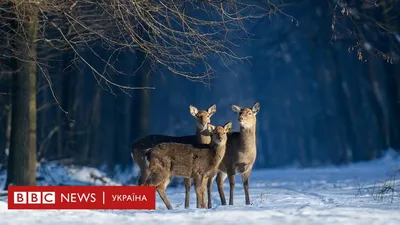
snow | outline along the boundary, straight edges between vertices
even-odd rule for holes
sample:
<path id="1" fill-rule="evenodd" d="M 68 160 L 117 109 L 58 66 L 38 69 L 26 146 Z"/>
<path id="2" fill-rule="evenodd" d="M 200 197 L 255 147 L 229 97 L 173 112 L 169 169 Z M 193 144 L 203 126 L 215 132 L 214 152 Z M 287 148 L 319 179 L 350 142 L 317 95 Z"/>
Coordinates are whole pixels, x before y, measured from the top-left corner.
<path id="1" fill-rule="evenodd" d="M 150 225 L 163 223 L 163 225 L 172 224 L 194 224 L 198 225 L 214 223 L 223 224 L 294 224 L 298 225 L 307 224 L 380 224 L 385 225 L 400 224 L 400 200 L 399 196 L 400 180 L 400 156 L 391 151 L 383 158 L 369 162 L 353 164 L 347 166 L 303 169 L 295 168 L 260 170 L 253 171 L 250 182 L 251 206 L 244 205 L 244 193 L 241 183 L 241 177 L 237 175 L 233 206 L 221 206 L 215 182 L 213 188 L 213 209 L 195 209 L 195 196 L 193 187 L 191 193 L 191 204 L 190 209 L 184 209 L 184 187 L 168 187 L 167 195 L 175 209 L 169 212 L 157 194 L 157 211 L 111 210 L 67 210 L 59 211 L 53 210 L 43 211 L 26 210 L 20 211 L 7 209 L 7 197 L 0 197 L 0 225 L 38 224 L 42 225 L 63 224 L 77 224 L 81 225 L 92 224 L 143 224 Z M 93 182 L 90 176 L 90 172 L 100 176 L 106 176 L 100 170 L 86 167 L 75 167 L 63 168 L 54 164 L 46 166 L 56 173 L 60 183 L 80 184 L 84 183 L 101 184 Z M 228 181 L 225 181 L 225 195 L 229 196 Z M 119 184 L 115 180 L 107 178 L 113 184 Z M 385 193 L 379 193 L 383 190 L 389 190 Z"/>

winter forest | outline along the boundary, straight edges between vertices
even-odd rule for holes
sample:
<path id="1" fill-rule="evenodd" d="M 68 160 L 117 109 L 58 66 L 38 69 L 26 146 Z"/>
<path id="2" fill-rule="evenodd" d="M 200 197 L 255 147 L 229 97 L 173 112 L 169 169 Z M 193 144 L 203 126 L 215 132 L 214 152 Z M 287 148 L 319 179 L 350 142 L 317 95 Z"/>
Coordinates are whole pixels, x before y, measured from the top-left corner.
<path id="1" fill-rule="evenodd" d="M 396 0 L 244 0 L 238 1 L 224 0 L 146 1 L 102 0 L 96 1 L 44 0 L 40 1 L 0 0 L 0 170 L 7 171 L 7 183 L 33 185 L 36 181 L 35 168 L 39 162 L 58 161 L 68 164 L 102 167 L 109 171 L 131 169 L 134 163 L 130 155 L 131 147 L 135 141 L 149 134 L 190 135 L 195 133 L 195 121 L 189 111 L 189 104 L 203 110 L 216 103 L 216 114 L 211 118 L 212 124 L 223 125 L 229 120 L 233 122 L 233 130 L 239 130 L 237 115 L 232 112 L 231 103 L 249 108 L 257 101 L 261 107 L 257 117 L 257 155 L 255 169 L 294 167 L 310 168 L 328 165 L 343 165 L 377 159 L 388 149 L 400 149 L 400 69 L 399 65 L 400 41 L 400 2 Z"/>

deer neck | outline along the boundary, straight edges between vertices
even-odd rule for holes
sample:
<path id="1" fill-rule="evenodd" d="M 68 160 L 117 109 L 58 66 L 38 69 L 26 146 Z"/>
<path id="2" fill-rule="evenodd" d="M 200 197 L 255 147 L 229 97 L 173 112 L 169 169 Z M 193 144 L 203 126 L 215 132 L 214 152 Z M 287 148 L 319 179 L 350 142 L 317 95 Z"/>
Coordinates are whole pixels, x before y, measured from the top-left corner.
<path id="1" fill-rule="evenodd" d="M 213 143 L 211 143 L 211 151 L 213 155 L 212 154 L 211 165 L 214 167 L 218 167 L 222 160 L 225 154 L 226 150 L 226 144 L 222 145 L 217 145 Z"/>
<path id="2" fill-rule="evenodd" d="M 208 130 L 208 129 L 201 131 L 198 127 L 196 130 L 196 139 L 197 143 L 202 144 L 210 144 L 211 142 L 211 134 Z"/>
<path id="3" fill-rule="evenodd" d="M 253 125 L 253 126 L 246 128 L 240 127 L 240 146 L 241 151 L 247 152 L 251 152 L 256 151 L 256 124 Z"/>

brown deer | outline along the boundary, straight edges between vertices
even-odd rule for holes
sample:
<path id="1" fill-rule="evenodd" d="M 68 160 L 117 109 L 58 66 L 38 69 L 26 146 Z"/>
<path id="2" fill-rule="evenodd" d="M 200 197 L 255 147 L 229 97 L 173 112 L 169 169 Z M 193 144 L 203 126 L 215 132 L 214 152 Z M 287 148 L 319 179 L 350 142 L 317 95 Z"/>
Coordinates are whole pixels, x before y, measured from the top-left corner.
<path id="1" fill-rule="evenodd" d="M 232 122 L 228 122 L 223 126 L 218 126 L 208 125 L 212 134 L 212 139 L 211 143 L 207 145 L 201 144 L 193 144 L 173 143 L 169 142 L 165 143 L 161 143 L 152 148 L 150 152 L 146 155 L 149 165 L 148 169 L 150 173 L 144 183 L 145 186 L 156 186 L 156 190 L 168 209 L 172 209 L 172 206 L 166 195 L 166 189 L 170 181 L 171 176 L 183 177 L 189 179 L 193 177 L 197 200 L 197 208 L 207 208 L 206 201 L 206 186 L 209 177 L 215 175 L 222 160 L 225 154 L 227 138 L 227 134 L 232 129 Z"/>
<path id="2" fill-rule="evenodd" d="M 223 189 L 224 187 L 224 181 L 228 176 L 230 187 L 230 192 L 229 205 L 233 205 L 233 198 L 235 182 L 235 176 L 238 172 L 241 176 L 245 193 L 245 199 L 246 205 L 250 205 L 249 188 L 249 179 L 256 157 L 256 116 L 260 109 L 260 105 L 257 101 L 251 108 L 242 108 L 236 105 L 231 106 L 232 110 L 239 115 L 238 119 L 240 126 L 240 132 L 233 132 L 228 135 L 228 137 L 226 153 L 219 167 L 216 178 L 217 180 L 217 185 L 222 205 L 226 205 L 226 201 Z M 211 208 L 211 190 L 213 179 L 216 177 L 211 175 L 207 183 L 208 203 L 208 208 Z"/>
<path id="3" fill-rule="evenodd" d="M 195 107 L 191 105 L 189 107 L 191 115 L 196 119 L 196 134 L 187 136 L 177 136 L 155 135 L 149 135 L 141 139 L 132 145 L 132 150 L 131 155 L 133 159 L 136 163 L 140 169 L 140 175 L 138 183 L 139 186 L 142 185 L 148 174 L 148 172 L 145 157 L 146 152 L 153 147 L 159 143 L 166 142 L 189 143 L 209 144 L 211 141 L 211 132 L 207 129 L 210 122 L 211 117 L 216 113 L 216 105 L 212 104 L 207 110 L 199 110 Z M 190 192 L 191 182 L 190 178 L 184 178 L 185 190 L 185 208 L 189 208 L 190 196 Z"/>

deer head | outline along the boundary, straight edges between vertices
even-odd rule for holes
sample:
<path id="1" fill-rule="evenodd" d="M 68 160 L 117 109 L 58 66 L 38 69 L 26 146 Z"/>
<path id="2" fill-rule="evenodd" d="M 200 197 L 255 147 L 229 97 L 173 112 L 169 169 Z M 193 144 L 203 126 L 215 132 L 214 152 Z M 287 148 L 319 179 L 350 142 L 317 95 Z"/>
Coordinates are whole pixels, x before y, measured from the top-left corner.
<path id="1" fill-rule="evenodd" d="M 256 116 L 260 109 L 260 105 L 257 101 L 252 107 L 253 108 L 242 108 L 236 105 L 232 105 L 231 107 L 234 112 L 238 114 L 238 120 L 241 127 L 245 129 L 250 128 L 254 125 L 256 124 Z"/>
<path id="2" fill-rule="evenodd" d="M 191 105 L 189 107 L 191 115 L 196 118 L 196 124 L 197 128 L 201 131 L 205 131 L 210 123 L 211 119 L 210 121 L 211 116 L 215 114 L 216 112 L 216 106 L 217 105 L 213 104 L 206 110 L 199 110 L 195 107 Z"/>
<path id="3" fill-rule="evenodd" d="M 215 126 L 211 124 L 207 125 L 209 126 L 209 129 L 212 133 L 212 142 L 218 145 L 225 145 L 227 141 L 227 134 L 231 131 L 232 127 L 232 122 L 230 121 L 223 126 Z"/>

